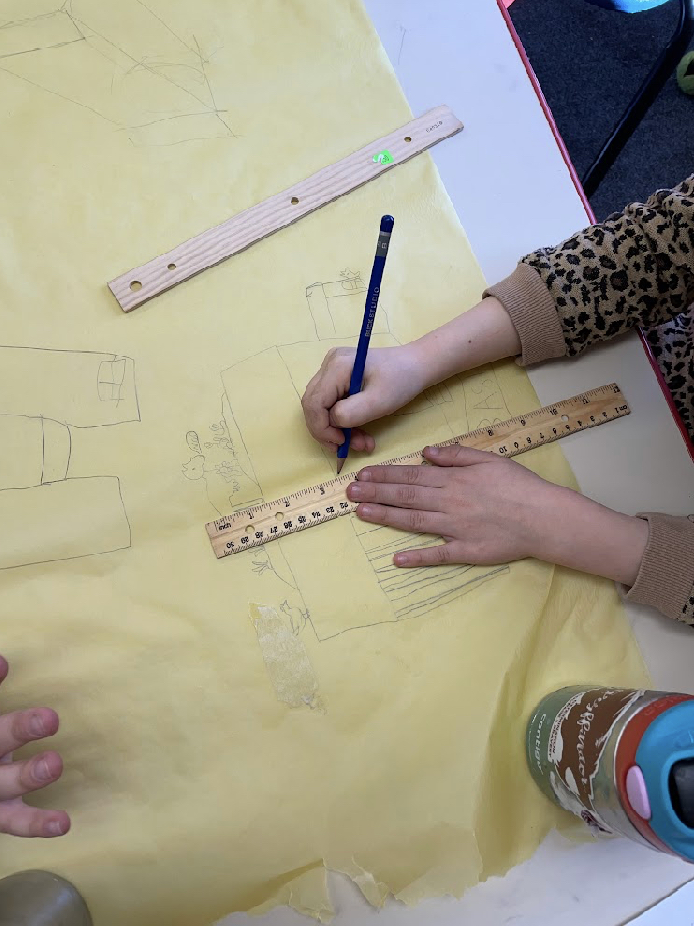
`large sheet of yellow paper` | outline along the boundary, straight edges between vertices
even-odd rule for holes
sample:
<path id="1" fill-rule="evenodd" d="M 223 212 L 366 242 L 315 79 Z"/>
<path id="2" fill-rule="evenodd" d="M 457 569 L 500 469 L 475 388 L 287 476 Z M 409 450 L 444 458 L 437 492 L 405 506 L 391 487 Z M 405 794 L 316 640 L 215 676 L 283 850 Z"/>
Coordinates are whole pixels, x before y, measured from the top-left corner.
<path id="1" fill-rule="evenodd" d="M 393 893 L 407 902 L 464 889 L 525 859 L 563 816 L 542 797 L 524 769 L 523 728 L 531 708 L 546 691 L 571 683 L 644 684 L 644 667 L 612 585 L 531 561 L 499 566 L 397 571 L 391 555 L 414 538 L 345 518 L 220 563 L 210 550 L 203 523 L 218 515 L 330 477 L 333 465 L 304 431 L 298 396 L 330 345 L 355 342 L 379 217 L 389 211 L 397 219 L 373 343 L 401 344 L 476 302 L 484 282 L 428 154 L 403 166 L 126 316 L 104 282 L 408 121 L 410 112 L 364 10 L 357 0 L 197 0 L 0 0 L 0 202 L 0 313 L 0 598 L 3 649 L 14 669 L 2 692 L 2 710 L 46 702 L 60 711 L 64 777 L 35 801 L 69 809 L 74 828 L 60 841 L 0 841 L 0 875 L 27 868 L 48 868 L 73 880 L 87 897 L 98 926 L 205 926 L 226 913 L 287 903 L 326 920 L 325 868 L 348 872 L 373 904 Z M 509 362 L 443 383 L 376 428 L 381 459 L 532 408 L 538 403 L 525 373 Z M 573 478 L 558 446 L 521 458 L 546 477 L 569 485 Z"/>

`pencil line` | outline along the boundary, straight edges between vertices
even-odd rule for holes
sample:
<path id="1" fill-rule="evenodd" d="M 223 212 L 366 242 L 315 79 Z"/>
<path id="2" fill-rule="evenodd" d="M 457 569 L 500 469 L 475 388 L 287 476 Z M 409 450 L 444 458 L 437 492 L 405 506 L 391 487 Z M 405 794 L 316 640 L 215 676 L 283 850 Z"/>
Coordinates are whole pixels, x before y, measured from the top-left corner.
<path id="1" fill-rule="evenodd" d="M 117 122 L 105 116 L 97 110 L 88 105 L 75 100 L 56 91 L 50 89 L 26 77 L 4 67 L 0 67 L 0 71 L 25 82 L 45 92 L 55 96 L 67 102 L 89 111 L 101 119 L 112 125 L 118 126 Z"/>
<path id="2" fill-rule="evenodd" d="M 137 67 L 141 67 L 154 76 L 159 78 L 169 83 L 188 95 L 199 103 L 204 106 L 208 105 L 205 100 L 201 99 L 185 87 L 181 85 L 165 74 L 161 73 L 143 61 L 137 59 L 124 49 L 119 46 L 88 24 L 79 19 L 72 14 L 68 13 L 72 21 L 76 21 L 128 58 Z"/>
<path id="3" fill-rule="evenodd" d="M 196 52 L 157 14 L 141 0 L 137 0 L 137 2 L 165 27 L 180 43 L 193 54 Z"/>
<path id="4" fill-rule="evenodd" d="M 79 37 L 79 38 L 54 44 L 47 46 L 43 46 L 11 53 L 0 55 L 0 60 L 26 55 L 41 51 L 64 47 L 80 42 L 85 41 L 85 37 Z"/>

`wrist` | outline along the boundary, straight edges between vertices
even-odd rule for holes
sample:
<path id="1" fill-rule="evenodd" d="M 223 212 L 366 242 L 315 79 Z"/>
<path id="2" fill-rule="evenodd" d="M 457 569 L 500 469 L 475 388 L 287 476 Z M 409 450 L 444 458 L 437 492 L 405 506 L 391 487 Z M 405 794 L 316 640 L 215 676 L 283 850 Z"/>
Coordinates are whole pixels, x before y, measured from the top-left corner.
<path id="1" fill-rule="evenodd" d="M 403 346 L 407 362 L 419 381 L 421 391 L 442 381 L 447 375 L 441 375 L 440 366 L 437 362 L 437 354 L 434 340 L 432 336 L 436 332 L 430 332 L 422 337 Z"/>
<path id="2" fill-rule="evenodd" d="M 537 558 L 588 573 L 608 578 L 630 587 L 636 580 L 648 539 L 648 524 L 644 520 L 609 509 L 573 490 L 555 486 L 549 502 L 552 511 L 546 515 L 551 521 L 551 528 L 537 538 L 533 555 Z"/>
<path id="3" fill-rule="evenodd" d="M 423 389 L 439 384 L 450 377 L 475 365 L 469 358 L 464 340 L 459 337 L 459 332 L 452 332 L 447 325 L 428 332 L 417 340 L 410 342 L 407 346 L 411 351 L 412 357 L 422 375 L 424 382 Z"/>
<path id="4" fill-rule="evenodd" d="M 522 516 L 522 520 L 526 543 L 526 556 L 548 562 L 557 563 L 562 555 L 565 538 L 562 528 L 566 515 L 563 511 L 569 500 L 564 494 L 567 490 L 553 483 L 542 480 L 542 491 L 538 494 L 527 493 Z"/>
<path id="5" fill-rule="evenodd" d="M 510 317 L 499 300 L 492 296 L 486 296 L 475 306 L 443 326 L 428 333 L 410 344 L 425 378 L 425 388 L 436 384 L 455 374 L 500 359 L 517 355 L 521 349 L 520 340 Z"/>

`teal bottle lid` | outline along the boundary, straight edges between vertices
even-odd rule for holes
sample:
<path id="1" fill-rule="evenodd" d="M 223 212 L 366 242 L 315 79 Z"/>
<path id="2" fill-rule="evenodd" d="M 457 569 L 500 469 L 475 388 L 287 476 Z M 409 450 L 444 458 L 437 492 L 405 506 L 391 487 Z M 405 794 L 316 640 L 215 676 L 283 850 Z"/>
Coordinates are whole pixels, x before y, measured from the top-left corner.
<path id="1" fill-rule="evenodd" d="M 636 764 L 641 771 L 650 807 L 650 818 L 648 822 L 655 835 L 674 852 L 688 860 L 694 862 L 694 700 L 688 700 L 669 708 L 656 718 L 645 730 L 635 756 Z"/>

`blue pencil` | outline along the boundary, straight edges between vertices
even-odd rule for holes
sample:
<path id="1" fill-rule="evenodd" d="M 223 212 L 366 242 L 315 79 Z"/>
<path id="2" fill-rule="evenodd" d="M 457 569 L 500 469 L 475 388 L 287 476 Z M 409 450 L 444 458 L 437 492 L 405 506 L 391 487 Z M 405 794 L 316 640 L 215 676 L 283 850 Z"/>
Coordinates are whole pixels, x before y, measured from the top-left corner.
<path id="1" fill-rule="evenodd" d="M 381 219 L 379 236 L 366 298 L 364 317 L 360 333 L 354 364 L 351 376 L 348 395 L 354 395 L 361 391 L 368 349 L 380 293 L 382 277 L 387 257 L 391 234 L 394 226 L 394 217 L 385 214 Z M 337 450 L 337 473 L 339 474 L 348 455 L 351 435 L 351 429 L 344 428 L 344 442 Z"/>

